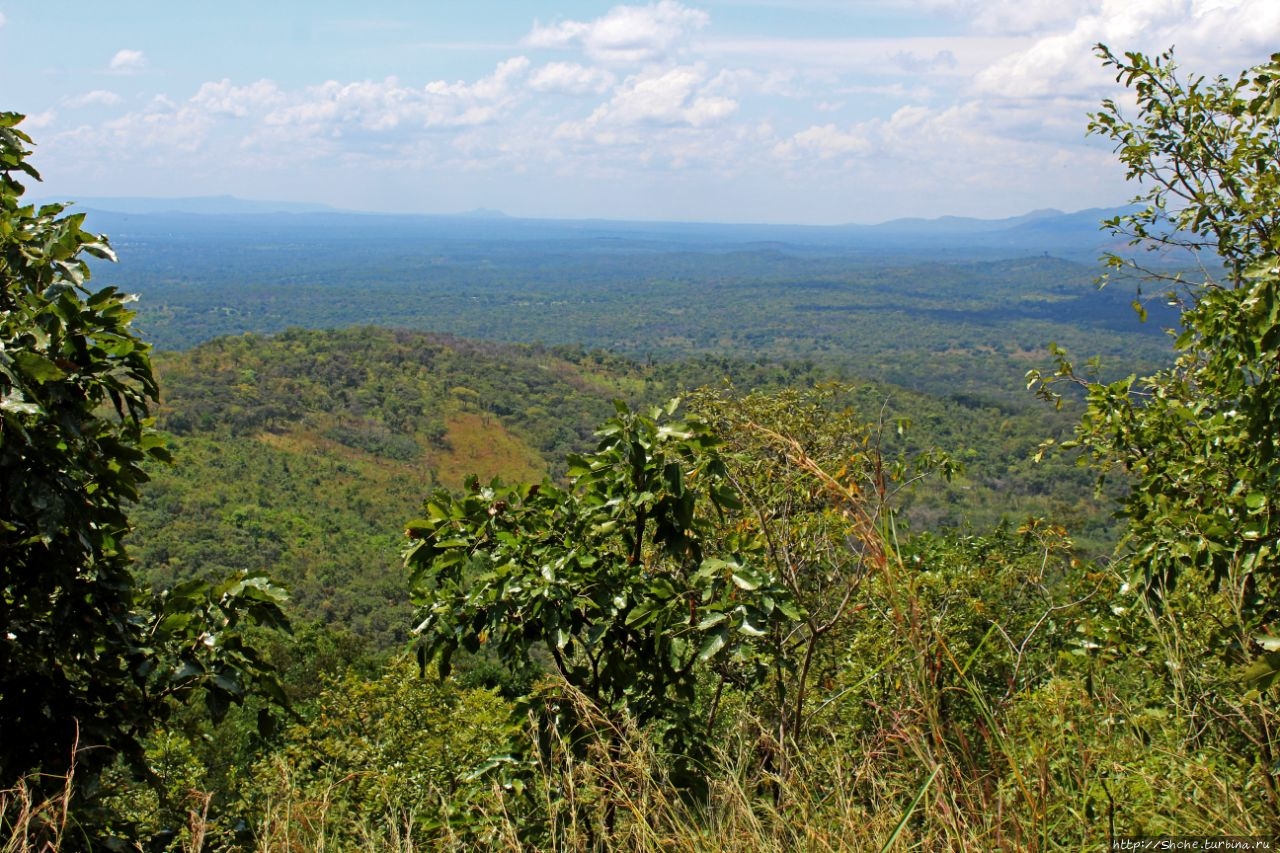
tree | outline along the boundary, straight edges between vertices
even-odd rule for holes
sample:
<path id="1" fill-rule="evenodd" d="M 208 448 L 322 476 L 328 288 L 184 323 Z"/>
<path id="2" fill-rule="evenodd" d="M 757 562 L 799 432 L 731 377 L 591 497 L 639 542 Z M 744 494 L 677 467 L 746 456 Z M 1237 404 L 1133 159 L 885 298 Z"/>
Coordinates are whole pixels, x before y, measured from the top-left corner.
<path id="1" fill-rule="evenodd" d="M 1028 376 L 1045 396 L 1056 397 L 1053 384 L 1064 379 L 1084 386 L 1087 406 L 1072 444 L 1082 447 L 1103 472 L 1124 470 L 1133 485 L 1121 505 L 1128 524 L 1126 560 L 1135 581 L 1158 604 L 1181 580 L 1205 580 L 1218 594 L 1222 627 L 1215 639 L 1226 660 L 1238 662 L 1268 649 L 1263 667 L 1252 674 L 1265 686 L 1276 682 L 1280 661 L 1275 636 L 1280 609 L 1280 461 L 1274 440 L 1280 423 L 1280 166 L 1280 54 L 1233 79 L 1181 75 L 1170 52 L 1152 59 L 1136 52 L 1119 56 L 1099 45 L 1099 57 L 1136 96 L 1137 117 L 1127 118 L 1118 103 L 1109 99 L 1090 120 L 1089 132 L 1112 140 L 1130 179 L 1143 185 L 1138 211 L 1106 222 L 1114 232 L 1164 256 L 1160 263 L 1116 256 L 1107 259 L 1112 271 L 1134 270 L 1163 289 L 1168 300 L 1182 307 L 1172 366 L 1151 376 L 1106 383 L 1077 373 L 1063 352 L 1053 377 Z"/>
<path id="2" fill-rule="evenodd" d="M 532 655 L 547 655 L 554 670 L 610 721 L 654 727 L 672 756 L 675 779 L 695 786 L 704 742 L 714 710 L 698 703 L 699 679 L 715 661 L 732 660 L 739 667 L 745 688 L 765 677 L 777 652 L 778 627 L 803 618 L 789 591 L 765 566 L 763 544 L 757 535 L 729 533 L 741 508 L 717 449 L 720 443 L 703 421 L 693 417 L 675 421 L 676 402 L 640 415 L 617 403 L 617 416 L 602 426 L 595 453 L 570 457 L 567 489 L 553 483 L 481 486 L 473 477 L 462 497 L 438 490 L 425 504 L 425 516 L 407 525 L 412 543 L 407 555 L 415 604 L 420 606 L 424 664 L 438 657 L 441 674 L 448 675 L 454 650 L 490 648 L 505 662 L 530 661 Z"/>
<path id="3" fill-rule="evenodd" d="M 860 598 L 863 580 L 885 566 L 886 551 L 883 539 L 891 511 L 886 490 L 897 486 L 893 459 L 887 467 L 881 453 L 879 428 L 862 422 L 850 403 L 855 389 L 830 384 L 816 388 L 740 394 L 730 389 L 703 389 L 692 396 L 690 405 L 725 437 L 725 455 L 731 459 L 728 478 L 747 510 L 739 526 L 758 535 L 765 546 L 764 562 L 803 609 L 804 617 L 777 641 L 783 653 L 775 658 L 768 699 L 764 703 L 777 743 L 784 752 L 801 743 L 807 693 L 823 667 L 832 663 L 820 649 L 841 644 L 840 632 L 848 627 L 848 615 L 866 605 Z"/>
<path id="4" fill-rule="evenodd" d="M 217 584 L 194 580 L 160 595 L 137 590 L 124 540 L 130 528 L 126 508 L 146 480 L 145 463 L 168 460 L 163 437 L 152 428 L 148 414 L 159 393 L 147 346 L 131 328 L 130 298 L 113 287 L 89 290 L 90 258 L 115 259 L 106 239 L 83 230 L 84 214 L 69 214 L 62 204 L 24 205 L 21 177 L 40 178 L 27 160 L 31 139 L 18 128 L 22 115 L 0 112 L 0 730 L 0 787 L 7 787 L 31 770 L 59 776 L 75 766 L 78 777 L 88 777 L 119 756 L 140 758 L 142 737 L 167 714 L 170 700 L 203 694 L 215 718 L 253 685 L 273 689 L 268 669 L 239 631 L 245 623 L 284 624 L 278 607 L 282 594 L 264 578 L 239 576 Z"/>

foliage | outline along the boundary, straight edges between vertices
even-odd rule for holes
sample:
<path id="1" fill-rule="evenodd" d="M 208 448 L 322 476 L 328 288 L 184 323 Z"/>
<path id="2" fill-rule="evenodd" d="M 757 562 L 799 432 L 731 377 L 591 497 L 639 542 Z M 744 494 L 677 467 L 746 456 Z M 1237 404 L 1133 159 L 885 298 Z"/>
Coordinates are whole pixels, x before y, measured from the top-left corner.
<path id="1" fill-rule="evenodd" d="M 1280 401 L 1280 263 L 1277 224 L 1280 208 L 1280 56 L 1231 80 L 1181 76 L 1169 52 L 1154 59 L 1132 52 L 1121 58 L 1100 46 L 1100 57 L 1137 96 L 1138 116 L 1129 120 L 1113 100 L 1091 119 L 1090 131 L 1113 140 L 1131 179 L 1145 184 L 1140 211 L 1107 223 L 1137 244 L 1204 255 L 1202 280 L 1158 279 L 1171 290 L 1166 298 L 1183 306 L 1173 366 L 1150 376 L 1107 383 L 1078 376 L 1063 354 L 1056 375 L 1039 383 L 1042 393 L 1052 396 L 1051 383 L 1069 379 L 1085 386 L 1088 404 L 1073 443 L 1086 449 L 1104 473 L 1117 468 L 1132 477 L 1133 488 L 1123 502 L 1130 562 L 1141 586 L 1157 594 L 1189 571 L 1209 577 L 1225 596 L 1230 613 L 1214 645 L 1234 661 L 1265 648 L 1273 666 L 1258 671 L 1270 685 L 1280 659 L 1271 649 L 1280 579 L 1276 564 L 1280 535 L 1275 503 L 1280 467 L 1274 444 Z M 1111 267 L 1144 269 L 1139 262 L 1112 257 Z"/>
<path id="2" fill-rule="evenodd" d="M 216 585 L 196 581 L 155 597 L 136 594 L 130 560 L 122 540 L 130 528 L 124 505 L 137 499 L 145 461 L 167 459 L 162 438 L 152 429 L 149 413 L 158 393 L 147 345 L 132 331 L 128 298 L 112 287 L 90 291 L 87 257 L 114 258 L 105 239 L 82 230 L 83 214 L 67 214 L 63 205 L 24 206 L 19 176 L 39 177 L 26 160 L 31 139 L 17 128 L 22 116 L 0 113 L 0 714 L 6 732 L 0 747 L 0 784 L 11 785 L 32 769 L 61 776 L 76 762 L 85 791 L 101 768 L 119 755 L 140 759 L 140 740 L 169 710 L 169 700 L 203 694 L 214 717 L 243 696 L 249 685 L 272 683 L 260 658 L 241 640 L 241 622 L 279 624 L 281 592 L 262 578 L 240 576 Z"/>
<path id="3" fill-rule="evenodd" d="M 1074 369 L 1065 353 L 1041 392 L 1079 384 L 1085 412 L 1073 439 L 1122 497 L 1129 537 L 1110 567 L 1082 562 L 1062 518 L 1021 520 L 1032 505 L 1090 521 L 1097 508 L 1056 460 L 1037 470 L 1021 459 L 1037 431 L 1074 419 L 1070 393 L 1059 416 L 1026 417 L 981 370 L 1006 368 L 1047 337 L 1041 313 L 1085 316 L 1058 261 L 838 268 L 848 259 L 767 252 L 647 255 L 645 288 L 627 288 L 636 258 L 600 251 L 567 286 L 551 260 L 515 284 L 515 248 L 490 265 L 481 247 L 432 260 L 432 305 L 393 303 L 405 316 L 501 337 L 554 335 L 660 356 L 644 364 L 574 346 L 507 346 L 377 328 L 221 339 L 159 361 L 170 393 L 161 414 L 188 466 L 143 469 L 166 454 L 151 426 L 157 383 L 119 292 L 89 292 L 83 255 L 110 251 L 59 206 L 20 206 L 27 140 L 5 116 L 0 397 L 0 720 L 0 846 L 23 850 L 108 826 L 112 844 L 247 849 L 526 849 L 590 850 L 1087 849 L 1116 834 L 1275 834 L 1280 796 L 1273 701 L 1228 686 L 1232 668 L 1252 654 L 1257 688 L 1280 682 L 1274 621 L 1277 368 L 1280 57 L 1232 81 L 1180 78 L 1170 59 L 1102 55 L 1139 96 L 1136 120 L 1108 101 L 1092 123 L 1146 188 L 1143 208 L 1111 224 L 1126 236 L 1213 268 L 1202 280 L 1114 257 L 1114 271 L 1154 274 L 1183 309 L 1172 368 L 1116 383 Z M 424 673 L 476 666 L 465 680 L 414 678 L 405 660 L 371 678 L 363 652 L 395 643 L 406 583 L 390 580 L 394 536 L 384 521 L 425 478 L 436 489 L 407 532 Z M 872 374 L 924 372 L 943 399 L 875 386 L 801 388 L 833 366 L 864 361 Z M 279 624 L 282 596 L 257 570 L 285 565 L 314 624 L 292 641 L 258 636 L 251 623 Z M 729 377 L 742 386 L 693 393 L 689 414 L 617 405 L 590 450 L 588 431 L 611 396 L 645 403 Z M 153 318 L 198 303 L 197 322 L 227 319 L 177 278 Z M 276 732 L 259 699 L 230 708 L 253 690 L 295 702 L 294 725 Z M 129 540 L 156 592 L 137 593 L 122 540 L 133 521 L 151 527 Z M 391 278 L 336 305 L 345 322 L 394 285 Z M 1119 299 L 1108 302 L 1068 344 L 1093 345 Z M 123 752 L 151 777 L 144 791 L 108 759 Z M 821 359 L 771 366 L 731 359 L 730 352 Z M 517 703 L 460 684 L 497 681 L 526 696 Z M 466 465 L 539 484 L 461 480 Z M 940 307 L 980 278 L 990 286 L 977 303 Z M 1009 340 L 983 343 L 974 326 L 1012 321 Z M 64 703 L 27 701 L 50 684 L 71 692 Z M 928 446 L 948 445 L 970 468 L 962 474 Z M 325 290 L 303 280 L 278 302 Z M 96 817 L 75 799 L 101 788 Z M 850 344 L 868 315 L 883 329 Z M 268 658 L 281 666 L 287 683 L 266 682 Z M 519 754 L 494 755 L 509 737 Z"/>
<path id="4" fill-rule="evenodd" d="M 502 747 L 508 732 L 510 708 L 490 691 L 458 689 L 452 682 L 419 678 L 404 660 L 389 666 L 375 679 L 352 672 L 327 678 L 307 719 L 286 731 L 281 748 L 254 765 L 238 797 L 253 814 L 269 817 L 273 804 L 285 801 L 312 804 L 307 833 L 330 843 L 351 846 L 371 827 L 396 827 L 405 839 L 426 846 L 451 831 L 449 826 L 468 822 L 467 805 L 474 789 L 473 770 Z M 269 834 L 274 830 L 269 821 L 263 830 Z"/>
<path id="5" fill-rule="evenodd" d="M 1136 52 L 1119 57 L 1100 45 L 1100 57 L 1136 95 L 1137 117 L 1128 118 L 1113 100 L 1091 119 L 1090 131 L 1111 139 L 1131 178 L 1145 186 L 1137 212 L 1107 222 L 1113 231 L 1150 250 L 1197 260 L 1201 272 L 1194 277 L 1152 271 L 1144 261 L 1112 256 L 1112 271 L 1135 272 L 1167 290 L 1163 299 L 1182 308 L 1173 365 L 1157 373 L 1108 383 L 1075 368 L 1061 350 L 1053 377 L 1029 376 L 1043 397 L 1057 398 L 1055 383 L 1068 382 L 1084 387 L 1086 408 L 1072 441 L 1105 477 L 1121 471 L 1132 485 L 1120 504 L 1127 527 L 1118 565 L 1126 577 L 1109 598 L 1111 614 L 1100 609 L 1081 624 L 1085 656 L 1110 660 L 1109 669 L 1130 673 L 1127 689 L 1147 700 L 1134 714 L 1159 733 L 1143 737 L 1177 739 L 1182 750 L 1211 748 L 1210 778 L 1236 780 L 1231 785 L 1271 805 L 1278 803 L 1276 716 L 1270 689 L 1280 682 L 1280 640 L 1276 639 L 1280 582 L 1275 498 L 1280 471 L 1274 441 L 1280 404 L 1280 263 L 1277 224 L 1280 195 L 1280 54 L 1233 79 L 1182 75 L 1169 52 L 1152 59 Z M 1141 783 L 1129 793 L 1138 800 L 1148 796 Z M 1135 656 L 1150 657 L 1149 667 L 1135 666 Z"/>
<path id="6" fill-rule="evenodd" d="M 165 391 L 155 415 L 181 465 L 152 465 L 139 504 L 129 513 L 137 528 L 129 539 L 140 577 L 157 587 L 236 572 L 267 572 L 290 589 L 290 617 L 348 628 L 380 649 L 400 648 L 412 613 L 397 534 L 384 523 L 420 499 L 424 485 L 461 488 L 467 474 L 519 480 L 564 476 L 566 454 L 591 448 L 591 430 L 614 411 L 610 399 L 621 396 L 634 406 L 645 406 L 695 387 L 723 388 L 725 380 L 766 400 L 788 386 L 802 389 L 823 371 L 801 365 L 759 366 L 721 356 L 645 365 L 612 354 L 578 348 L 502 345 L 399 330 L 363 328 L 323 331 L 294 329 L 271 337 L 251 335 L 215 340 L 185 352 L 156 354 L 155 363 Z M 896 503 L 913 529 L 986 528 L 1005 518 L 1015 523 L 1031 514 L 1067 522 L 1081 551 L 1106 554 L 1115 542 L 1101 500 L 1093 498 L 1092 475 L 1061 458 L 1034 465 L 1030 453 L 1045 434 L 1066 434 L 1072 412 L 1024 411 L 969 397 L 933 397 L 887 386 L 856 383 L 844 401 L 825 415 L 834 442 L 841 429 L 854 438 L 865 423 L 838 424 L 845 403 L 883 423 L 878 440 L 887 461 L 915 457 L 929 446 L 945 447 L 965 463 L 963 475 L 897 494 Z M 799 415 L 780 399 L 768 424 L 776 431 L 800 436 Z M 763 434 L 716 427 L 731 445 L 768 447 Z M 777 446 L 761 459 L 782 459 Z M 899 435 L 897 422 L 909 420 L 911 427 Z"/>
<path id="7" fill-rule="evenodd" d="M 730 481 L 747 510 L 736 527 L 761 539 L 766 563 L 803 610 L 803 618 L 776 641 L 781 653 L 777 655 L 762 716 L 770 719 L 771 735 L 785 753 L 802 746 L 808 699 L 816 681 L 828 680 L 837 660 L 837 648 L 848 641 L 852 617 L 866 607 L 867 579 L 885 570 L 888 554 L 885 541 L 906 488 L 939 468 L 949 475 L 955 466 L 940 454 L 922 453 L 913 459 L 904 449 L 890 456 L 883 423 L 864 423 L 859 409 L 879 410 L 874 389 L 830 384 L 810 389 L 785 389 L 774 393 L 703 389 L 692 398 L 691 407 L 710 420 L 725 438 Z M 719 677 L 731 683 L 736 674 L 722 669 Z M 905 423 L 897 424 L 897 438 L 905 431 Z"/>
<path id="8" fill-rule="evenodd" d="M 616 416 L 601 427 L 596 452 L 570 458 L 567 489 L 548 481 L 535 485 L 470 484 L 465 496 L 438 492 L 425 503 L 425 516 L 407 525 L 413 543 L 406 558 L 422 620 L 416 631 L 422 637 L 424 660 L 439 656 L 441 672 L 447 676 L 453 652 L 460 647 L 473 652 L 487 645 L 506 661 L 529 661 L 535 649 L 545 649 L 559 675 L 611 718 L 629 718 L 644 726 L 657 723 L 684 773 L 697 775 L 688 761 L 699 754 L 707 725 L 696 716 L 698 675 L 706 664 L 729 659 L 742 665 L 749 684 L 761 680 L 778 651 L 779 628 L 802 617 L 789 592 L 763 562 L 761 544 L 755 536 L 713 535 L 742 508 L 728 480 L 716 438 L 701 419 L 672 420 L 677 401 L 640 415 L 619 402 Z"/>

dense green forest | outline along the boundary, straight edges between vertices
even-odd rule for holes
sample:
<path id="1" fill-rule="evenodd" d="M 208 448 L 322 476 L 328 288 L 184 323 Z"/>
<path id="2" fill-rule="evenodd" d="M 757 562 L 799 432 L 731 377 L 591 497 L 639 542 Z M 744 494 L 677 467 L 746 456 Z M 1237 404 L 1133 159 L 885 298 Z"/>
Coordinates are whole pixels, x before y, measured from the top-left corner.
<path id="1" fill-rule="evenodd" d="M 1042 255 L 1034 240 L 1011 247 L 1023 255 L 942 260 L 922 249 L 873 252 L 861 244 L 806 244 L 784 230 L 762 245 L 758 231 L 728 229 L 713 242 L 650 233 L 573 236 L 516 230 L 501 223 L 453 234 L 446 220 L 354 216 L 128 217 L 91 212 L 88 221 L 110 227 L 127 253 L 119 271 L 141 295 L 138 326 L 160 349 L 180 349 L 220 335 L 366 324 L 421 329 L 495 341 L 579 345 L 647 361 L 681 359 L 695 354 L 771 363 L 812 361 L 851 375 L 947 396 L 966 394 L 1026 406 L 1023 378 L 1028 369 L 1042 365 L 1048 342 L 1103 359 L 1112 371 L 1153 368 L 1169 355 L 1166 329 L 1177 319 L 1161 299 L 1149 304 L 1150 322 L 1134 323 L 1135 284 L 1121 280 L 1103 291 L 1093 286 L 1097 265 Z"/>
<path id="2" fill-rule="evenodd" d="M 1043 411 L 1018 411 L 933 397 L 883 385 L 838 383 L 834 370 L 770 368 L 720 359 L 642 365 L 601 351 L 483 343 L 414 332 L 360 328 L 221 338 L 180 353 L 160 353 L 156 371 L 167 392 L 157 413 L 179 465 L 155 466 L 136 511 L 132 553 L 149 582 L 161 587 L 196 573 L 216 576 L 229 571 L 266 571 L 289 588 L 296 617 L 344 626 L 383 649 L 408 639 L 411 610 L 398 530 L 386 524 L 436 486 L 459 489 L 468 475 L 529 479 L 565 475 L 565 455 L 590 449 L 593 429 L 612 413 L 614 398 L 649 406 L 699 387 L 764 392 L 817 385 L 831 388 L 830 408 L 849 408 L 861 420 L 875 421 L 886 457 L 915 456 L 933 447 L 944 448 L 962 468 L 948 481 L 907 489 L 900 496 L 900 523 L 910 528 L 980 530 L 1042 516 L 1070 520 L 1078 545 L 1102 555 L 1114 544 L 1105 503 L 1095 499 L 1092 477 L 1069 460 L 1031 461 L 1047 421 Z"/>
<path id="3" fill-rule="evenodd" d="M 775 850 L 1092 849 L 1128 835 L 1276 836 L 1280 823 L 1274 690 L 1280 679 L 1275 623 L 1276 365 L 1280 365 L 1275 174 L 1280 57 L 1231 81 L 1185 87 L 1170 59 L 1100 53 L 1139 97 L 1135 119 L 1106 102 L 1090 123 L 1143 183 L 1140 201 L 1110 222 L 1117 249 L 1128 238 L 1204 262 L 1194 278 L 1111 255 L 1112 286 L 1095 291 L 1089 267 L 1043 254 L 1001 259 L 992 241 L 947 258 L 899 243 L 875 257 L 808 237 L 750 246 L 722 229 L 687 238 L 445 238 L 413 247 L 411 225 L 373 218 L 343 239 L 339 223 L 258 221 L 257 243 L 245 243 L 248 220 L 176 218 L 167 236 L 144 220 L 109 243 L 66 206 L 24 203 L 32 143 L 16 114 L 0 113 L 0 718 L 0 837 L 8 850 Z M 95 285 L 135 277 L 142 303 Z"/>

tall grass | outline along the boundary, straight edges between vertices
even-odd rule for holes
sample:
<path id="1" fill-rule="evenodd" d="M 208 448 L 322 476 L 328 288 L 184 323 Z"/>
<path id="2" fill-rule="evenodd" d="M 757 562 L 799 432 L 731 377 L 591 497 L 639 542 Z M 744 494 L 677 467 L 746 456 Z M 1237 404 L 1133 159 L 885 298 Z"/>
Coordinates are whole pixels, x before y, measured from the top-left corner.
<path id="1" fill-rule="evenodd" d="M 19 779 L 13 787 L 0 791 L 0 853 L 21 853 L 55 851 L 62 850 L 72 824 L 70 816 L 76 773 L 78 738 L 71 754 L 71 766 L 63 777 L 49 778 L 36 774 Z"/>
<path id="2" fill-rule="evenodd" d="M 648 732 L 600 711 L 565 684 L 555 686 L 578 722 L 574 735 L 553 730 L 520 791 L 494 780 L 482 781 L 465 798 L 449 801 L 440 791 L 422 791 L 416 807 L 341 803 L 352 778 L 337 779 L 320 795 L 296 782 L 284 764 L 273 765 L 274 779 L 258 779 L 265 796 L 252 842 L 239 846 L 208 818 L 207 799 L 193 801 L 189 830 L 178 843 L 183 851 L 233 849 L 306 853 L 443 850 L 657 851 L 738 853 L 931 850 L 1000 851 L 1101 849 L 1110 834 L 1267 834 L 1275 831 L 1275 815 L 1256 783 L 1256 768 L 1219 741 L 1184 739 L 1168 709 L 1153 708 L 1105 685 L 1090 690 L 1082 679 L 1060 674 L 1007 702 L 990 701 L 969 685 L 980 710 L 979 723 L 960 730 L 924 704 L 934 684 L 901 682 L 901 702 L 879 714 L 880 725 L 853 732 L 840 725 L 814 725 L 804 745 L 795 745 L 785 774 L 769 771 L 760 756 L 781 746 L 767 742 L 769 727 L 743 713 L 726 729 L 707 767 L 709 786 L 705 797 L 683 797 L 666 775 L 667 761 Z M 60 791 L 44 797 L 26 781 L 0 794 L 0 828 L 3 853 L 80 850 L 68 807 L 74 780 L 69 775 Z M 921 652 L 901 645 L 899 655 Z"/>

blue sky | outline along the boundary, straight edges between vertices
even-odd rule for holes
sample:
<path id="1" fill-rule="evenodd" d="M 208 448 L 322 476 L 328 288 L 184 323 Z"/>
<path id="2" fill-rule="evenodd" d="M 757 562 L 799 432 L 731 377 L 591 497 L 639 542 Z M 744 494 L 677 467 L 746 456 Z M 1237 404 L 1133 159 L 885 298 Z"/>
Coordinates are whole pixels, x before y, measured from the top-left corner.
<path id="1" fill-rule="evenodd" d="M 1184 69 L 1233 75 L 1280 48 L 1280 0 L 674 0 L 627 4 L 556 0 L 416 0 L 178 3 L 143 0 L 0 2 L 0 109 L 25 112 L 45 184 L 35 193 L 63 197 L 221 195 L 320 203 L 357 210 L 444 213 L 490 208 L 521 216 L 804 223 L 876 222 L 903 216 L 1008 216 L 1047 206 L 1069 210 L 1119 204 L 1133 194 L 1105 143 L 1084 138 L 1087 111 L 1120 91 L 1091 54 L 1094 43 L 1155 52 L 1175 44 Z"/>

